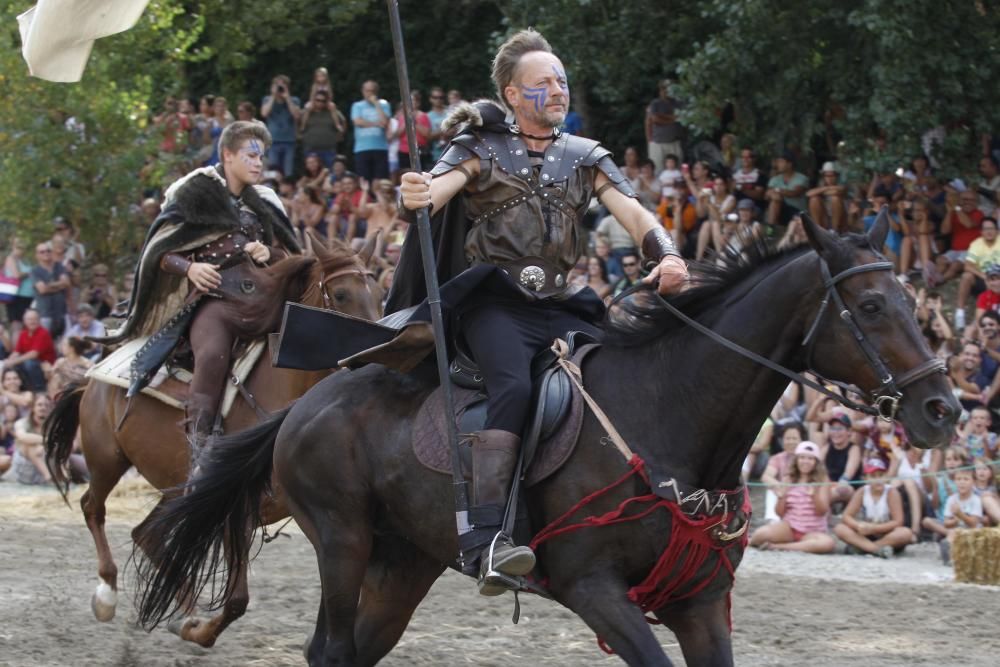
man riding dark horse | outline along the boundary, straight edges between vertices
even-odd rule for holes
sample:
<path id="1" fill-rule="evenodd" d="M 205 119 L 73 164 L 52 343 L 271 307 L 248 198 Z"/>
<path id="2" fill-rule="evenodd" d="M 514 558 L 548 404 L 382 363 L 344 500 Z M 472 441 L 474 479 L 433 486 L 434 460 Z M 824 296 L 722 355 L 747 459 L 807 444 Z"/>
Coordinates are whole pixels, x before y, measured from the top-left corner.
<path id="1" fill-rule="evenodd" d="M 150 336 L 134 361 L 129 396 L 141 391 L 184 335 L 188 339 L 195 361 L 186 412 L 186 426 L 195 456 L 217 423 L 219 406 L 238 332 L 226 322 L 227 309 L 213 306 L 213 301 L 237 308 L 247 308 L 224 287 L 223 270 L 248 259 L 258 265 L 268 265 L 286 257 L 288 252 L 301 252 L 279 197 L 268 188 L 256 185 L 262 173 L 264 155 L 272 140 L 268 131 L 261 123 L 235 122 L 225 128 L 220 139 L 220 166 L 200 168 L 168 187 L 162 212 L 150 228 L 140 256 L 127 318 L 121 327 L 100 342 L 113 344 L 141 336 Z"/>
<path id="2" fill-rule="evenodd" d="M 596 324 L 603 316 L 604 304 L 590 288 L 567 285 L 567 273 L 586 250 L 586 233 L 578 223 L 595 195 L 631 234 L 651 269 L 646 282 L 657 282 L 663 294 L 679 291 L 687 279 L 686 265 L 656 218 L 638 203 L 637 196 L 614 163 L 611 153 L 597 142 L 558 131 L 569 109 L 569 86 L 563 65 L 541 34 L 528 29 L 511 37 L 498 51 L 493 64 L 493 77 L 502 105 L 485 101 L 457 109 L 445 124 L 465 124 L 430 173 L 407 173 L 402 177 L 401 201 L 411 218 L 416 209 L 430 207 L 435 216 L 439 274 L 444 302 L 482 373 L 490 402 L 485 429 L 472 434 L 473 496 L 474 537 L 462 546 L 468 563 L 479 561 L 480 592 L 486 595 L 502 594 L 504 577 L 525 575 L 533 569 L 536 557 L 527 546 L 516 546 L 498 530 L 518 457 L 522 431 L 531 405 L 530 363 L 534 355 L 573 330 L 599 334 Z M 414 225 L 402 255 L 387 309 L 391 312 L 419 304 L 425 297 Z M 396 338 L 405 339 L 417 316 Z M 480 556 L 492 545 L 492 560 Z"/>

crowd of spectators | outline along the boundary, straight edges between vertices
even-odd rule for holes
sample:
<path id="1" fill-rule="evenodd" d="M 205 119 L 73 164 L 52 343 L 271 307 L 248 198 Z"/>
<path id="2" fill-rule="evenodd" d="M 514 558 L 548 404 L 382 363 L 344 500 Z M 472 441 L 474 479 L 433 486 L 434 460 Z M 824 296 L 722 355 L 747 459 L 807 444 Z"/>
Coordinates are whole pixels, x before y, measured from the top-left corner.
<path id="1" fill-rule="evenodd" d="M 762 430 L 746 463 L 747 474 L 767 485 L 766 524 L 753 535 L 752 544 L 764 548 L 829 552 L 836 548 L 835 534 L 850 552 L 889 556 L 915 541 L 940 536 L 944 545 L 957 528 L 1000 524 L 1000 507 L 993 478 L 1000 410 L 1000 252 L 996 217 L 1000 179 L 994 142 L 987 137 L 975 176 L 939 175 L 931 158 L 918 154 L 908 163 L 849 179 L 833 155 L 815 163 L 802 151 L 748 145 L 729 133 L 713 141 L 691 141 L 676 117 L 681 104 L 670 96 L 670 82 L 665 81 L 645 112 L 646 153 L 632 145 L 621 153 L 620 168 L 644 204 L 672 236 L 686 258 L 707 261 L 735 251 L 756 236 L 785 248 L 805 241 L 800 211 L 807 211 L 820 225 L 839 232 L 869 230 L 882 206 L 889 206 L 891 230 L 884 249 L 900 280 L 916 299 L 916 316 L 933 351 L 948 361 L 949 376 L 966 411 L 948 452 L 925 452 L 910 446 L 900 428 L 851 413 L 810 390 L 791 385 Z M 218 164 L 217 141 L 224 127 L 236 119 L 266 123 L 273 138 L 263 182 L 278 192 L 307 253 L 314 243 L 338 239 L 357 246 L 381 231 L 374 267 L 384 288 L 390 287 L 407 228 L 396 210 L 396 189 L 412 158 L 400 106 L 381 98 L 377 81 L 364 81 L 350 107 L 337 103 L 329 71 L 319 67 L 308 84 L 295 86 L 288 76 L 275 75 L 258 105 L 247 99 L 233 105 L 222 96 L 204 95 L 198 101 L 169 96 L 150 124 L 160 152 L 152 159 L 170 165 L 169 181 L 195 168 Z M 129 296 L 134 275 L 89 260 L 72 221 L 56 218 L 49 238 L 33 244 L 16 237 L 9 245 L 0 286 L 6 316 L 0 330 L 3 377 L 0 395 L 0 471 L 13 466 L 17 480 L 32 482 L 47 480 L 37 433 L 53 399 L 66 384 L 81 377 L 102 352 L 84 339 L 103 332 L 103 321 Z M 636 243 L 595 199 L 584 221 L 590 243 L 568 278 L 609 300 L 641 280 L 644 274 Z M 417 146 L 422 165 L 431 165 L 450 139 L 440 123 L 463 95 L 437 86 L 413 93 Z M 143 192 L 135 207 L 137 218 L 147 227 L 158 216 L 161 188 Z M 581 133 L 581 119 L 574 112 L 565 129 Z"/>

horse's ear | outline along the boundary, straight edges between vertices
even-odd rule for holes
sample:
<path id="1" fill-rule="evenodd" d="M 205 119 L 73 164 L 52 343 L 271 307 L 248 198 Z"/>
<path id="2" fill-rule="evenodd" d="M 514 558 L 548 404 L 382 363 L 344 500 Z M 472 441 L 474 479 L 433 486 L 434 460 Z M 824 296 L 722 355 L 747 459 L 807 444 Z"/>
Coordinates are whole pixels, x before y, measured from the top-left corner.
<path id="1" fill-rule="evenodd" d="M 326 262 L 331 258 L 331 251 L 327 248 L 326 241 L 317 235 L 312 229 L 305 231 L 309 238 L 311 247 L 314 253 L 321 263 Z"/>
<path id="2" fill-rule="evenodd" d="M 361 262 L 366 266 L 368 265 L 372 258 L 376 247 L 381 237 L 382 230 L 378 230 L 376 233 L 368 238 L 362 248 L 358 252 L 358 256 Z"/>
<path id="3" fill-rule="evenodd" d="M 800 215 L 804 231 L 808 239 L 810 245 L 822 256 L 830 253 L 838 242 L 837 237 L 831 232 L 819 226 L 804 210 Z"/>
<path id="4" fill-rule="evenodd" d="M 890 223 L 888 210 L 888 206 L 884 205 L 879 212 L 873 225 L 868 233 L 868 239 L 870 244 L 874 250 L 880 253 L 883 251 L 890 227 Z"/>

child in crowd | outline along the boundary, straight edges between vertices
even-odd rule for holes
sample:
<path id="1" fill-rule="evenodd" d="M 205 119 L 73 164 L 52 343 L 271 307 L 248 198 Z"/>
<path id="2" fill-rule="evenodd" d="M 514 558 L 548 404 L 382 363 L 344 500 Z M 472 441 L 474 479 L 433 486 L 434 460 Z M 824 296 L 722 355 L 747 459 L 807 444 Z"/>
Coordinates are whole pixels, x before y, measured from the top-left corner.
<path id="1" fill-rule="evenodd" d="M 804 424 L 793 422 L 784 426 L 780 436 L 782 451 L 770 457 L 760 480 L 768 486 L 765 495 L 765 522 L 770 523 L 778 522 L 780 518 L 776 512 L 778 497 L 777 493 L 782 482 L 786 481 L 786 475 L 796 448 L 801 442 L 807 439 L 807 432 Z"/>
<path id="2" fill-rule="evenodd" d="M 936 482 L 932 486 L 930 491 L 931 499 L 931 506 L 934 515 L 939 521 L 943 518 L 944 506 L 947 499 L 957 491 L 957 487 L 954 481 L 954 472 L 958 469 L 970 465 L 971 461 L 963 447 L 954 445 L 945 449 L 944 458 L 944 469 L 937 474 Z"/>
<path id="3" fill-rule="evenodd" d="M 893 459 L 889 468 L 888 476 L 892 480 L 892 486 L 900 490 L 904 501 L 904 510 L 908 510 L 909 518 L 909 525 L 915 536 L 919 536 L 921 531 L 921 521 L 929 503 L 927 488 L 931 478 L 923 476 L 931 469 L 932 450 L 921 450 L 906 442 L 901 442 L 893 451 Z"/>
<path id="4" fill-rule="evenodd" d="M 658 178 L 661 184 L 661 197 L 668 200 L 674 197 L 677 191 L 674 184 L 678 181 L 683 180 L 683 176 L 678 167 L 678 158 L 674 155 L 670 154 L 665 157 L 664 161 L 663 170 L 659 173 Z"/>
<path id="5" fill-rule="evenodd" d="M 968 421 L 959 428 L 957 444 L 962 445 L 966 450 L 969 456 L 973 458 L 986 458 L 991 459 L 995 458 L 997 447 L 997 434 L 989 431 L 992 421 L 989 409 L 984 406 L 972 408 Z"/>
<path id="6" fill-rule="evenodd" d="M 865 484 L 855 491 L 844 512 L 841 522 L 835 526 L 834 533 L 848 545 L 847 553 L 862 553 L 887 558 L 899 553 L 915 539 L 912 530 L 904 525 L 904 514 L 901 494 L 885 481 L 887 466 L 883 458 L 873 457 L 866 461 L 863 467 Z"/>
<path id="7" fill-rule="evenodd" d="M 0 414 L 0 474 L 5 473 L 11 466 L 14 452 L 15 440 L 14 426 L 20 416 L 17 406 L 11 403 L 4 405 Z"/>
<path id="8" fill-rule="evenodd" d="M 967 468 L 961 468 L 954 471 L 953 480 L 957 490 L 945 501 L 940 521 L 930 518 L 924 519 L 924 527 L 944 538 L 940 543 L 942 560 L 945 565 L 950 564 L 950 549 L 957 529 L 982 527 L 984 515 L 981 499 L 974 491 L 975 479 L 973 471 Z"/>
<path id="9" fill-rule="evenodd" d="M 974 491 L 980 498 L 983 505 L 983 510 L 987 524 L 995 526 L 1000 525 L 1000 500 L 997 489 L 995 472 L 989 461 L 983 457 L 975 457 L 974 462 Z"/>
<path id="10" fill-rule="evenodd" d="M 831 553 L 835 547 L 835 542 L 828 532 L 827 517 L 830 505 L 830 489 L 825 468 L 821 460 L 819 446 L 809 441 L 802 441 L 796 448 L 787 475 L 787 486 L 778 487 L 776 513 L 782 518 L 779 522 L 762 526 L 753 534 L 750 544 L 761 549 L 775 549 L 801 551 L 812 553 Z"/>

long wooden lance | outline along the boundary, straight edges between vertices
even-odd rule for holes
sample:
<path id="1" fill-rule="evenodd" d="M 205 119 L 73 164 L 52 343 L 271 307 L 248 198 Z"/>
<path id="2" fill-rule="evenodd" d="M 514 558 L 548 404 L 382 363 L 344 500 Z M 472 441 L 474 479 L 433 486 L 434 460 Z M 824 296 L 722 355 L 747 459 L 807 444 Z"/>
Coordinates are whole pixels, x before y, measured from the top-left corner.
<path id="1" fill-rule="evenodd" d="M 462 471 L 460 458 L 457 425 L 455 421 L 453 396 L 449 372 L 440 294 L 428 209 L 422 208 L 417 211 L 417 224 L 427 297 L 435 342 L 438 376 L 443 391 L 446 414 L 447 434 L 450 444 L 457 530 L 460 536 L 470 532 L 468 486 Z M 387 0 L 400 94 L 402 99 L 411 166 L 417 173 L 422 173 L 415 127 L 415 122 L 398 4 L 398 0 Z M 460 550 L 459 559 L 463 560 Z"/>

